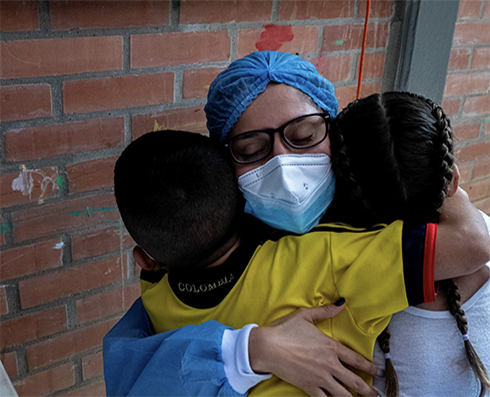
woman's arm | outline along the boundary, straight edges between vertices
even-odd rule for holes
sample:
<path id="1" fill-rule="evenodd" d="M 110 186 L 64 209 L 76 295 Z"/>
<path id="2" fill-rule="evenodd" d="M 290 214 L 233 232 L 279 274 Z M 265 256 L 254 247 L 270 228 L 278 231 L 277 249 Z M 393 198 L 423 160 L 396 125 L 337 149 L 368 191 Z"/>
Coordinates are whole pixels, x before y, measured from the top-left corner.
<path id="1" fill-rule="evenodd" d="M 438 230 L 435 260 L 435 280 L 441 280 L 471 274 L 490 261 L 490 238 L 486 224 L 480 213 L 470 202 L 467 194 L 459 187 L 457 193 L 453 196 L 446 199 L 443 205 Z"/>
<path id="2" fill-rule="evenodd" d="M 188 326 L 181 329 L 160 334 L 154 334 L 149 318 L 139 298 L 125 315 L 105 337 L 103 343 L 104 371 L 107 396 L 242 396 L 230 386 L 226 376 L 221 356 L 221 343 L 224 330 L 230 328 L 213 321 L 198 326 Z"/>
<path id="3" fill-rule="evenodd" d="M 213 321 L 196 326 L 188 326 L 181 329 L 160 334 L 154 334 L 147 314 L 139 298 L 126 314 L 106 336 L 103 345 L 105 381 L 107 396 L 156 396 L 160 395 L 197 396 L 243 396 L 230 385 L 225 366 L 233 365 L 222 361 L 221 347 L 224 331 L 230 328 Z M 264 367 L 263 372 L 273 372 L 280 377 L 314 395 L 321 387 L 338 396 L 347 392 L 336 383 L 330 384 L 333 377 L 342 380 L 362 395 L 377 396 L 376 392 L 341 363 L 347 364 L 371 374 L 376 374 L 377 366 L 322 333 L 314 326 L 314 322 L 335 316 L 343 307 L 328 306 L 314 309 L 303 309 L 276 321 L 268 327 L 253 328 L 250 339 L 250 360 L 256 351 L 265 346 L 266 351 L 271 352 L 271 367 Z M 281 356 L 289 351 L 288 362 Z M 256 373 L 262 370 L 256 362 L 255 369 Z M 298 364 L 303 368 L 303 373 L 298 372 Z M 249 361 L 247 352 L 242 361 Z M 336 389 L 344 391 L 337 393 Z"/>

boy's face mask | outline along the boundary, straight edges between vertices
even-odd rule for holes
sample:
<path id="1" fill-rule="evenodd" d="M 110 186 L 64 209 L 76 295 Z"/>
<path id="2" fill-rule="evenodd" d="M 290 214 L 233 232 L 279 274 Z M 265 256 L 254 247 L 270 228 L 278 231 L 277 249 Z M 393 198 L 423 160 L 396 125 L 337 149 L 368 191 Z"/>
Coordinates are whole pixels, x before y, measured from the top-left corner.
<path id="1" fill-rule="evenodd" d="M 238 183 L 246 201 L 245 212 L 251 214 L 265 223 L 277 229 L 302 234 L 307 232 L 317 225 L 331 203 L 335 192 L 335 177 L 331 168 L 331 159 L 325 154 L 290 154 L 276 156 L 265 164 L 239 177 Z"/>

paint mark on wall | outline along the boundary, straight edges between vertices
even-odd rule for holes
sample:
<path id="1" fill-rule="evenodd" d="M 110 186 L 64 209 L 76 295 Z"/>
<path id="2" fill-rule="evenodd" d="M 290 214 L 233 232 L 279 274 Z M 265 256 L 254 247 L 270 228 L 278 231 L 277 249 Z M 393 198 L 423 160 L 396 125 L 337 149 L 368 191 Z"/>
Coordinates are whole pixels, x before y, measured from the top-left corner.
<path id="1" fill-rule="evenodd" d="M 10 224 L 4 224 L 0 225 L 0 234 L 4 234 L 9 232 L 12 231 L 12 225 Z"/>
<path id="2" fill-rule="evenodd" d="M 255 45 L 256 49 L 260 51 L 267 50 L 279 50 L 285 42 L 290 42 L 294 39 L 294 35 L 291 26 L 278 26 L 270 24 L 264 27 L 264 31 L 260 34 L 260 39 Z"/>
<path id="3" fill-rule="evenodd" d="M 64 242 L 59 242 L 61 243 L 57 243 L 53 248 L 53 249 L 57 249 L 58 250 L 63 248 L 64 244 Z"/>
<path id="4" fill-rule="evenodd" d="M 485 118 L 484 123 L 490 123 L 490 118 L 486 119 Z"/>
<path id="5" fill-rule="evenodd" d="M 67 191 L 67 187 L 64 180 L 62 176 L 58 176 L 55 181 L 58 187 L 59 191 Z"/>
<path id="6" fill-rule="evenodd" d="M 20 174 L 12 182 L 11 186 L 12 190 L 21 192 L 23 196 L 28 196 L 31 202 L 34 191 L 36 190 L 40 190 L 38 199 L 40 203 L 47 197 L 59 190 L 58 184 L 56 182 L 59 177 L 57 171 L 53 171 L 53 174 L 49 175 L 44 171 L 39 169 L 29 170 L 22 164 Z"/>
<path id="7" fill-rule="evenodd" d="M 343 45 L 344 41 L 342 40 L 338 40 L 333 44 L 338 45 Z"/>
<path id="8" fill-rule="evenodd" d="M 72 216 L 76 216 L 76 217 L 84 215 L 88 217 L 89 217 L 95 212 L 108 212 L 112 211 L 117 210 L 117 207 L 103 207 L 95 208 L 87 207 L 85 208 L 87 209 L 78 211 L 70 212 L 69 215 Z"/>
<path id="9" fill-rule="evenodd" d="M 156 120 L 154 122 L 153 132 L 163 130 L 163 126 L 160 126 Z"/>

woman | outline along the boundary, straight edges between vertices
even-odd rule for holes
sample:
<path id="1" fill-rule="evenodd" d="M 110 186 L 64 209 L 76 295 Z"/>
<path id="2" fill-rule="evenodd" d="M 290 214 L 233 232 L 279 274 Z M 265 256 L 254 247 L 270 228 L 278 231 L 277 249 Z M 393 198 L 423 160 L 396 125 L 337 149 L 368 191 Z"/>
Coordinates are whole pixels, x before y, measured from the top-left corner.
<path id="1" fill-rule="evenodd" d="M 287 126 L 304 116 L 327 111 L 331 117 L 335 116 L 337 105 L 331 84 L 316 72 L 312 65 L 295 56 L 270 52 L 253 54 L 232 64 L 211 87 L 206 109 L 211 136 L 222 141 L 230 137 L 229 144 L 232 151 L 237 148 L 254 161 L 244 161 L 245 157 L 240 157 L 236 163 L 236 173 L 239 178 L 281 156 L 279 165 L 290 165 L 297 169 L 298 163 L 289 163 L 288 155 L 330 155 L 329 141 L 326 135 L 318 142 L 315 137 L 301 136 L 298 141 L 294 136 L 288 136 Z M 228 353 L 235 348 L 224 347 L 223 356 L 231 358 L 232 364 L 222 370 L 220 347 L 221 340 L 242 342 L 242 347 L 248 347 L 248 335 L 250 335 L 250 354 L 252 369 L 256 363 L 265 364 L 263 368 L 304 389 L 314 390 L 321 394 L 323 389 L 335 395 L 347 394 L 347 390 L 338 383 L 336 379 L 363 395 L 376 395 L 376 392 L 342 364 L 348 364 L 374 375 L 377 368 L 358 355 L 322 334 L 312 325 L 313 320 L 322 318 L 317 316 L 318 311 L 304 311 L 295 316 L 291 316 L 269 328 L 278 336 L 272 339 L 278 346 L 270 350 L 277 352 L 276 357 L 261 357 L 259 330 L 248 328 L 242 331 L 218 331 L 211 339 L 215 345 L 198 346 L 197 350 L 208 348 L 208 354 L 216 358 L 212 360 L 217 375 L 213 375 L 220 391 L 243 393 L 260 378 L 247 367 L 243 370 L 234 365 L 233 354 Z M 314 209 L 313 213 L 308 214 L 309 220 L 298 227 L 307 229 L 314 226 L 328 206 L 328 200 L 304 208 L 297 197 L 282 208 L 286 223 L 273 226 L 288 230 L 295 223 L 298 213 L 306 213 L 310 207 Z M 147 360 L 143 360 L 143 371 L 136 370 L 123 376 L 128 388 L 113 389 L 108 383 L 108 393 L 128 394 L 136 383 L 144 384 L 137 389 L 141 393 L 145 382 L 155 382 L 155 376 L 145 376 L 143 372 L 151 370 Z M 249 211 L 268 221 L 270 201 L 265 199 L 264 190 L 250 191 L 242 183 L 242 188 L 249 196 Z M 163 346 L 164 334 L 155 336 L 154 348 L 145 350 L 152 362 L 164 362 L 171 353 L 169 343 Z M 111 333 L 105 342 L 106 379 L 110 366 L 110 350 L 114 348 L 117 336 L 128 335 L 128 330 L 121 327 Z M 261 136 L 263 140 L 253 140 L 251 145 L 259 144 L 249 152 L 250 145 L 238 146 L 243 137 Z M 481 242 L 481 230 L 471 229 L 475 236 L 468 241 L 477 245 Z M 171 376 L 169 367 L 162 364 L 154 374 Z M 196 329 L 185 330 L 191 343 L 196 343 Z M 449 259 L 455 254 L 450 251 L 457 248 L 451 245 L 441 255 Z M 291 189 L 290 185 L 275 187 L 275 191 L 280 193 Z M 469 254 L 475 252 L 473 247 L 459 247 Z M 129 334 L 141 332 L 136 327 L 130 328 Z M 478 224 L 479 220 L 473 211 L 473 223 Z M 300 337 L 307 332 L 309 336 L 304 342 Z M 271 132 L 280 132 L 281 139 Z M 215 332 L 206 325 L 207 332 Z M 312 178 L 313 187 L 319 187 Z M 217 111 L 213 113 L 213 105 Z M 246 359 L 248 354 L 244 348 Z"/>

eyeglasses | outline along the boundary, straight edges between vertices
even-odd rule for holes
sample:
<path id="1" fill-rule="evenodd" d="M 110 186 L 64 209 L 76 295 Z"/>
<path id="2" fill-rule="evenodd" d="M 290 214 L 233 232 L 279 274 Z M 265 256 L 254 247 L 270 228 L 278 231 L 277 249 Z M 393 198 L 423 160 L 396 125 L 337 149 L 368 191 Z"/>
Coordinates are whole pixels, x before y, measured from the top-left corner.
<path id="1" fill-rule="evenodd" d="M 274 142 L 274 134 L 279 132 L 283 141 L 287 143 L 290 147 L 297 149 L 306 149 L 318 145 L 326 139 L 328 132 L 328 128 L 330 117 L 328 112 L 311 114 L 299 117 L 289 121 L 277 129 L 257 130 L 246 132 L 238 135 L 226 141 L 225 146 L 229 147 L 233 158 L 237 163 L 244 164 L 248 164 L 262 160 L 271 154 Z"/>

